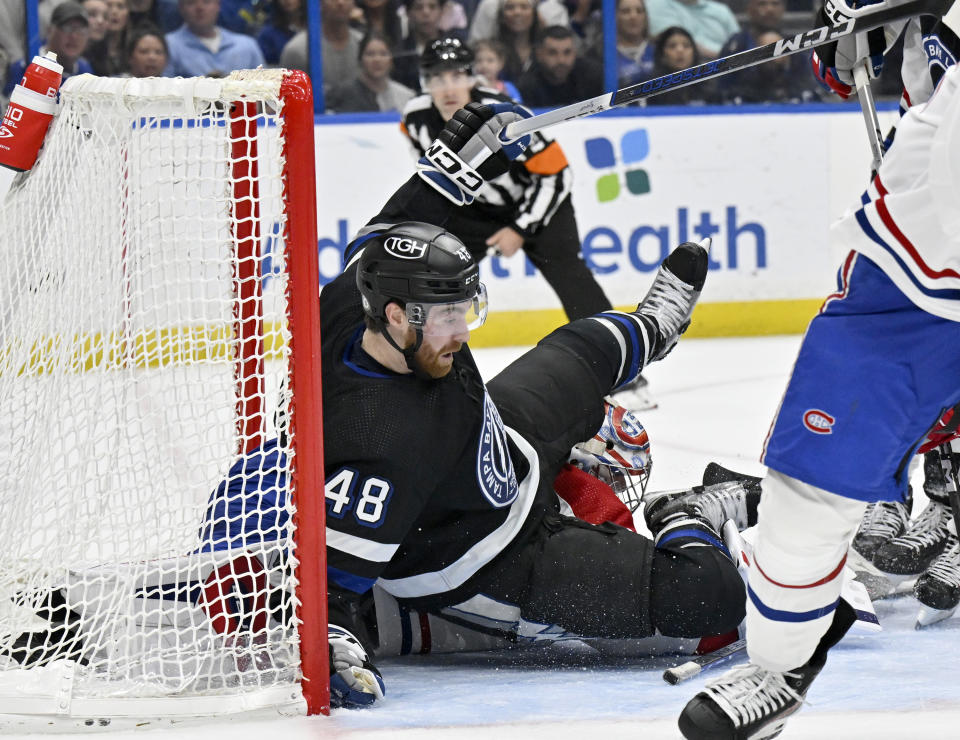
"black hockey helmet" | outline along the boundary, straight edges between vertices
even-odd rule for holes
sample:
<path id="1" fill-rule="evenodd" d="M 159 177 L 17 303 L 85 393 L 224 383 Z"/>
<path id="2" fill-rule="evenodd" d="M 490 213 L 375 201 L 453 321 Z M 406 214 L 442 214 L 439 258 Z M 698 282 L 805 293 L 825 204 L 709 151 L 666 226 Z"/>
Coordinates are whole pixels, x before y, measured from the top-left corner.
<path id="1" fill-rule="evenodd" d="M 386 321 L 385 306 L 392 301 L 406 307 L 408 319 L 413 326 L 422 326 L 426 318 L 426 310 L 416 311 L 416 305 L 449 304 L 472 300 L 482 295 L 485 307 L 485 290 L 479 279 L 479 269 L 463 242 L 443 228 L 421 222 L 402 222 L 366 241 L 358 264 L 357 280 L 365 314 L 382 323 Z"/>
<path id="2" fill-rule="evenodd" d="M 445 70 L 462 70 L 472 74 L 474 55 L 471 49 L 460 39 L 453 37 L 445 37 L 434 40 L 426 46 L 420 57 L 420 74 L 422 79 Z"/>

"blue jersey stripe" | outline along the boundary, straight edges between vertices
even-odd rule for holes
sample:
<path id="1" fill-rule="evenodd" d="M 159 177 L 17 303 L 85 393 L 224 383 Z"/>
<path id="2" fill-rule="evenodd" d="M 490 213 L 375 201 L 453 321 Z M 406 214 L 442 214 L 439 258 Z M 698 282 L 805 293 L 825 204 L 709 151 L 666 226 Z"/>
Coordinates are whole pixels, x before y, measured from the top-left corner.
<path id="1" fill-rule="evenodd" d="M 895 249 L 890 246 L 875 230 L 867 218 L 862 208 L 856 214 L 857 221 L 866 235 L 894 258 L 901 269 L 916 287 L 923 294 L 935 299 L 956 300 L 960 299 L 960 290 L 952 289 L 931 289 L 920 283 Z"/>
<path id="2" fill-rule="evenodd" d="M 820 608 L 804 612 L 798 612 L 774 609 L 763 603 L 748 584 L 747 590 L 749 599 L 764 617 L 773 621 L 796 623 L 812 621 L 830 614 L 835 610 L 839 602 L 839 597 L 832 603 Z"/>
<path id="3" fill-rule="evenodd" d="M 361 341 L 365 326 L 361 325 L 347 344 L 342 359 L 344 364 L 356 373 L 367 377 L 388 379 L 397 376 L 375 372 L 364 368 L 356 364 L 351 358 L 355 345 Z"/>
<path id="4" fill-rule="evenodd" d="M 355 575 L 328 565 L 327 570 L 328 581 L 350 591 L 357 593 L 365 593 L 371 589 L 377 578 L 367 578 Z"/>
<path id="5" fill-rule="evenodd" d="M 399 611 L 401 631 L 401 640 L 400 655 L 409 655 L 412 650 L 412 630 L 410 624 L 410 609 L 402 605 L 398 605 Z"/>
<path id="6" fill-rule="evenodd" d="M 379 235 L 383 232 L 372 232 L 356 239 L 345 247 L 341 269 L 345 269 L 363 244 L 368 240 Z"/>
<path id="7" fill-rule="evenodd" d="M 728 550 L 724 543 L 718 538 L 706 531 L 701 529 L 691 528 L 689 529 L 679 529 L 670 532 L 656 542 L 656 547 L 661 547 L 672 540 L 683 537 L 691 537 L 707 543 L 719 549 L 732 559 Z"/>
<path id="8" fill-rule="evenodd" d="M 621 382 L 621 384 L 634 379 L 639 374 L 644 354 L 640 348 L 642 341 L 638 334 L 638 329 L 634 321 L 624 316 L 613 313 L 603 313 L 603 317 L 615 320 L 626 328 L 633 356 L 631 360 L 629 373 Z"/>

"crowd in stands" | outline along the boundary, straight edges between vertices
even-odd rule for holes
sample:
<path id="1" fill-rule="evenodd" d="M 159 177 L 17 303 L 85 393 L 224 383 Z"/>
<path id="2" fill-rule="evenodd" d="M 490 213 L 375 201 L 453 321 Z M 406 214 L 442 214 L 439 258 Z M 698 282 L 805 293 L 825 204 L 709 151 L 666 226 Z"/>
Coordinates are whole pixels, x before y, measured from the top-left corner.
<path id="1" fill-rule="evenodd" d="M 321 0 L 323 89 L 328 112 L 398 111 L 421 91 L 419 60 L 423 49 L 437 37 L 454 37 L 470 45 L 476 57 L 475 72 L 486 84 L 532 107 L 553 107 L 600 95 L 605 91 L 603 21 L 600 0 Z M 276 66 L 308 70 L 310 49 L 307 28 L 306 0 L 38 0 L 44 51 L 55 50 L 68 75 L 86 72 L 109 76 L 223 76 L 235 69 Z M 700 0 L 617 0 L 615 7 L 617 86 L 621 87 L 784 38 L 788 2 L 801 29 L 816 26 L 813 0 Z M 821 93 L 808 69 L 808 55 L 800 54 L 647 99 L 646 105 L 678 105 L 809 102 L 821 99 Z M 0 0 L 0 89 L 7 98 L 28 63 L 24 34 L 15 31 L 25 27 L 24 0 Z M 898 95 L 899 81 L 888 78 L 881 81 L 881 93 Z M 793 10 L 799 1 L 807 16 Z"/>

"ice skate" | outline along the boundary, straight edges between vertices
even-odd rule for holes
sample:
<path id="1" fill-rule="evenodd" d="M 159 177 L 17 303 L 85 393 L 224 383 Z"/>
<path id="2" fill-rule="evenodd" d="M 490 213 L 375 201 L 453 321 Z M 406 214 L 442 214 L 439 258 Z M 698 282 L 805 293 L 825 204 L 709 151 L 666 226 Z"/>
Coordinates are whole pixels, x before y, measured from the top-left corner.
<path id="1" fill-rule="evenodd" d="M 740 531 L 756 523 L 757 513 L 760 496 L 760 485 L 758 481 L 744 480 L 718 483 L 707 486 L 697 486 L 688 490 L 651 493 L 644 497 L 644 516 L 648 527 L 653 533 L 660 528 L 659 522 L 677 510 L 686 510 L 705 519 L 717 532 L 721 531 L 725 522 L 731 519 Z"/>
<path id="2" fill-rule="evenodd" d="M 670 352 L 689 325 L 691 315 L 704 284 L 708 269 L 708 251 L 711 241 L 709 237 L 699 244 L 685 242 L 672 251 L 661 264 L 655 279 L 648 292 L 634 312 L 655 321 L 658 329 L 650 354 L 649 361 L 660 360 Z"/>
<path id="3" fill-rule="evenodd" d="M 748 481 L 753 482 L 759 485 L 762 479 L 760 477 L 743 474 L 726 468 L 715 462 L 709 462 L 704 470 L 703 476 L 701 481 L 704 486 L 709 486 L 713 484 L 735 481 Z"/>
<path id="4" fill-rule="evenodd" d="M 852 543 L 852 547 L 866 560 L 871 560 L 879 548 L 887 542 L 904 534 L 909 522 L 910 508 L 909 503 L 880 501 L 871 503 L 866 508 L 861 523 Z"/>
<path id="5" fill-rule="evenodd" d="M 857 580 L 864 584 L 871 599 L 876 600 L 891 595 L 902 579 L 883 572 L 873 564 L 872 559 L 880 547 L 895 538 L 904 534 L 909 522 L 909 515 L 912 504 L 912 493 L 906 503 L 898 502 L 875 502 L 868 505 L 865 511 L 858 530 L 852 542 L 848 555 L 848 565 L 856 572 Z"/>
<path id="6" fill-rule="evenodd" d="M 932 499 L 918 517 L 910 521 L 904 533 L 880 546 L 874 555 L 872 562 L 881 572 L 901 576 L 918 575 L 928 568 L 946 546 L 949 533 L 948 524 L 952 516 L 948 507 Z"/>
<path id="7" fill-rule="evenodd" d="M 757 740 L 775 737 L 780 734 L 788 718 L 801 707 L 808 688 L 821 669 L 810 665 L 785 673 L 769 671 L 753 664 L 745 664 L 734 668 L 718 678 L 707 682 L 704 688 L 689 701 L 680 715 L 678 723 L 681 733 L 689 740 Z"/>
<path id="8" fill-rule="evenodd" d="M 955 608 L 944 610 L 937 609 L 922 605 L 918 613 L 915 625 L 915 629 L 920 630 L 946 620 L 952 617 L 956 613 L 957 609 Z"/>
<path id="9" fill-rule="evenodd" d="M 960 542 L 955 535 L 950 534 L 947 539 L 947 545 L 927 570 L 920 575 L 914 586 L 914 594 L 923 606 L 917 621 L 918 628 L 946 619 L 954 613 L 960 603 Z"/>

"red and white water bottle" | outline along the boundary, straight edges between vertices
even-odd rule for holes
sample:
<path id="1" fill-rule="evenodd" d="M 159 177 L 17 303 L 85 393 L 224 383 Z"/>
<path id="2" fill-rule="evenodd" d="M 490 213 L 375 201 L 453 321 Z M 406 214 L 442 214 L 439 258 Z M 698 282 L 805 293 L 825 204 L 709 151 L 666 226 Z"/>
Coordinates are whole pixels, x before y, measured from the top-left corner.
<path id="1" fill-rule="evenodd" d="M 58 63 L 55 52 L 48 52 L 43 56 L 35 56 L 25 71 L 21 82 L 14 88 L 5 114 L 0 125 L 0 164 L 16 171 L 28 171 L 35 163 L 56 109 L 58 91 L 62 79 L 63 67 Z"/>

